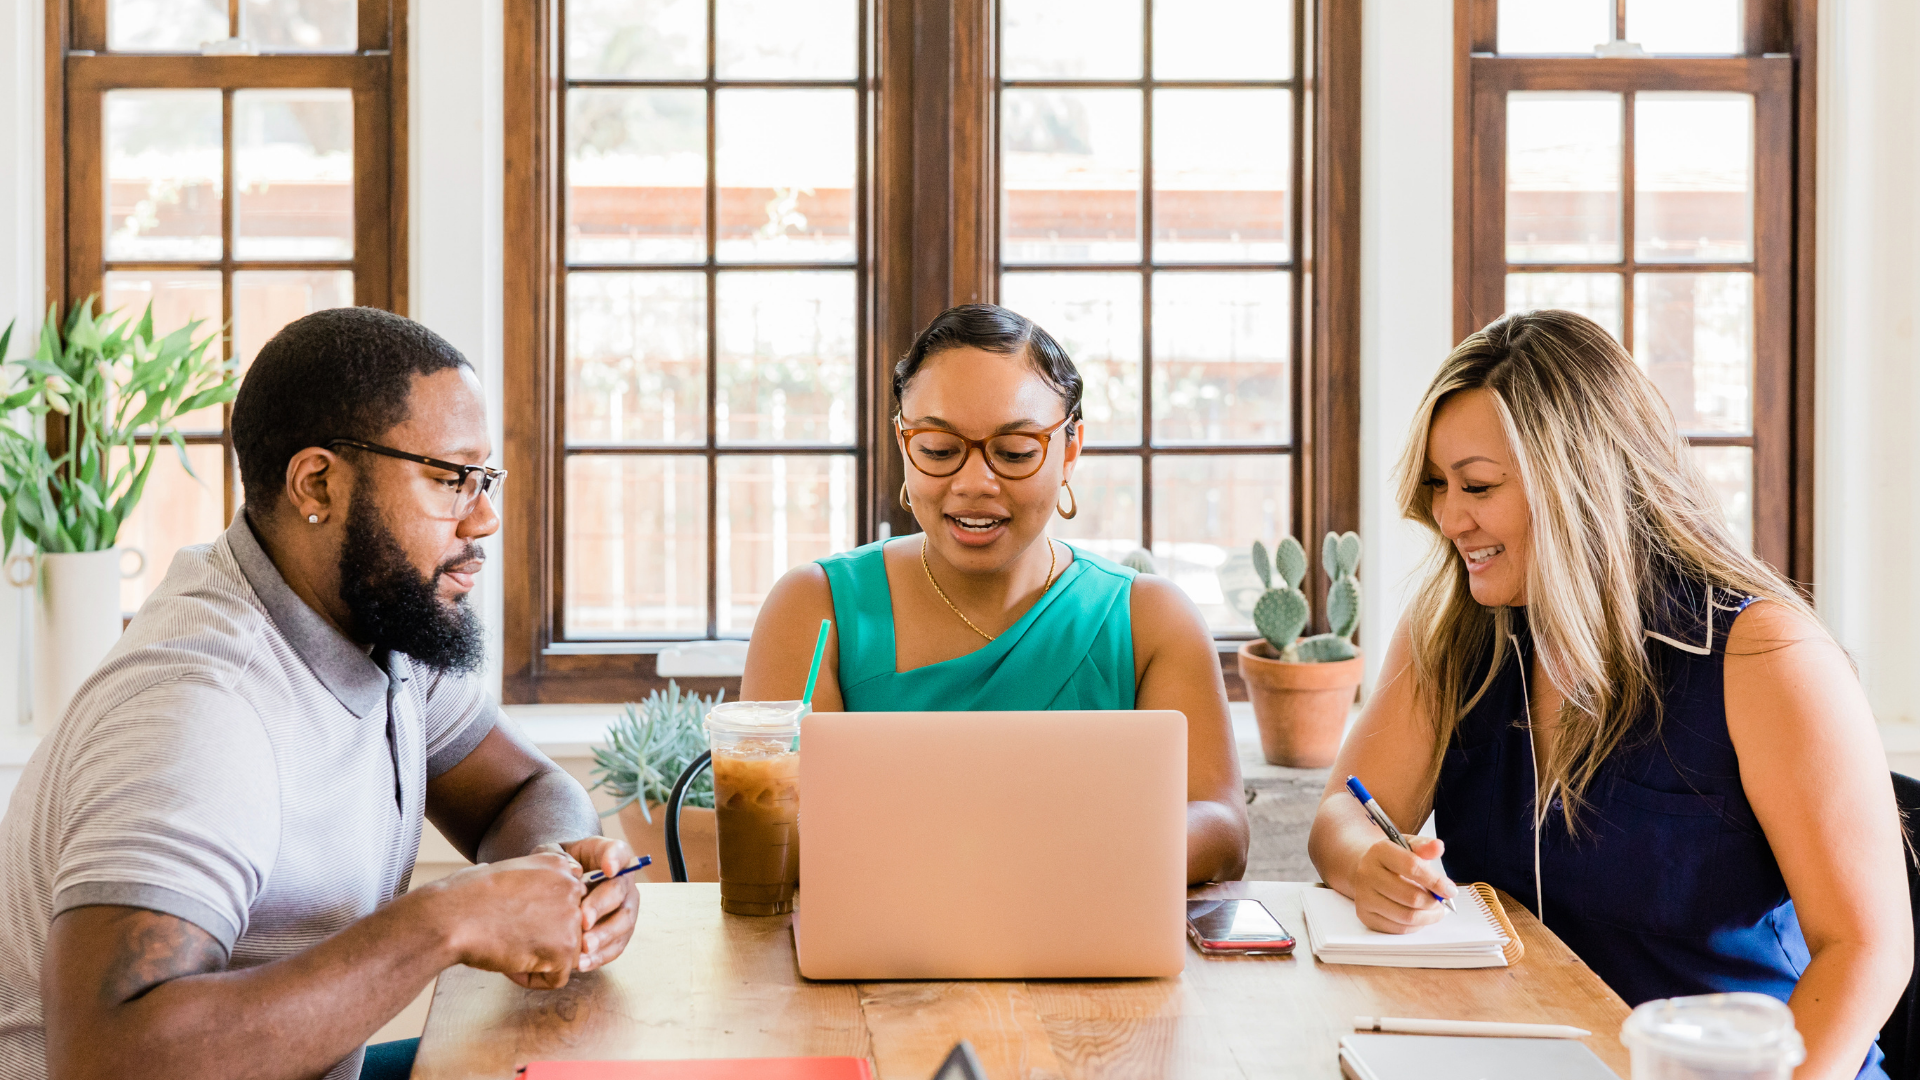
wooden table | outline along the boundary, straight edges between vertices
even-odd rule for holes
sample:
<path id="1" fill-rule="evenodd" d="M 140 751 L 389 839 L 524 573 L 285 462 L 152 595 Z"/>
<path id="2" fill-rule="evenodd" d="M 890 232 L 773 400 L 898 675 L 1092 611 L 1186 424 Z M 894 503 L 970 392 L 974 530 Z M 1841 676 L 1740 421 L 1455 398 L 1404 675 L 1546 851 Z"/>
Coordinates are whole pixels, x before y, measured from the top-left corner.
<path id="1" fill-rule="evenodd" d="M 1594 1032 L 1586 1044 L 1623 1077 L 1629 1062 L 1617 1036 L 1628 1010 L 1624 1002 L 1518 903 L 1504 901 L 1527 951 L 1520 965 L 1502 969 L 1434 970 L 1321 965 L 1310 958 L 1301 918 L 1301 883 L 1234 882 L 1193 891 L 1196 897 L 1249 896 L 1262 900 L 1301 939 L 1297 957 L 1211 958 L 1191 950 L 1180 978 L 1120 981 L 829 983 L 804 981 L 797 972 L 788 919 L 727 917 L 720 912 L 716 884 L 642 884 L 639 924 L 625 955 L 600 972 L 580 976 L 559 992 L 525 991 L 497 975 L 457 966 L 440 977 L 413 1074 L 416 1080 L 505 1080 L 529 1060 L 844 1055 L 868 1057 L 882 1080 L 928 1080 L 954 1042 L 971 1039 L 991 1080 L 1075 1080 L 1275 1077 L 1338 1080 L 1337 1045 L 1357 1014 L 1573 1024 Z"/>

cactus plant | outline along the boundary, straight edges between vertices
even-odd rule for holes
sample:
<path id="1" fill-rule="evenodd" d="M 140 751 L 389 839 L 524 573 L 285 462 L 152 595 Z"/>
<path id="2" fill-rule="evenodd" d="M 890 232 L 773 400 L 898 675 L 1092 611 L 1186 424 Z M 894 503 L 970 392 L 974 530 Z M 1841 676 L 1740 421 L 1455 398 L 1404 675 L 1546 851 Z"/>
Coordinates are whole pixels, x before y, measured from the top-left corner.
<path id="1" fill-rule="evenodd" d="M 1305 638 L 1300 637 L 1310 618 L 1309 602 L 1299 587 L 1307 566 L 1303 546 L 1291 535 L 1280 540 L 1270 559 L 1265 545 L 1257 541 L 1253 545 L 1253 564 L 1267 590 L 1255 605 L 1254 624 L 1280 659 L 1288 662 L 1321 663 L 1351 659 L 1358 654 L 1352 640 L 1360 619 L 1361 591 L 1355 575 L 1363 547 L 1357 533 L 1328 533 L 1323 542 L 1322 563 L 1330 579 L 1328 602 L 1330 632 Z"/>
<path id="2" fill-rule="evenodd" d="M 1141 574 L 1157 574 L 1157 564 L 1151 553 L 1143 548 L 1136 548 L 1121 560 L 1121 564 Z"/>

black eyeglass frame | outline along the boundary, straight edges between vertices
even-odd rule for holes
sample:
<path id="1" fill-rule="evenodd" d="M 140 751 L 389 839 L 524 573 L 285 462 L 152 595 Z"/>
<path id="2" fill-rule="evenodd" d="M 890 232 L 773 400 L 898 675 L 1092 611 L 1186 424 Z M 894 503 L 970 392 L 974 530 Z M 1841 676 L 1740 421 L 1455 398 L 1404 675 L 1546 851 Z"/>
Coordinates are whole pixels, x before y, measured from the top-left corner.
<path id="1" fill-rule="evenodd" d="M 325 448 L 331 450 L 337 446 L 347 446 L 373 453 L 398 459 L 411 461 L 458 474 L 463 488 L 470 475 L 477 473 L 482 477 L 474 497 L 476 502 L 480 496 L 491 496 L 492 491 L 506 479 L 509 470 L 482 465 L 461 464 L 353 439 L 337 438 L 327 441 Z"/>

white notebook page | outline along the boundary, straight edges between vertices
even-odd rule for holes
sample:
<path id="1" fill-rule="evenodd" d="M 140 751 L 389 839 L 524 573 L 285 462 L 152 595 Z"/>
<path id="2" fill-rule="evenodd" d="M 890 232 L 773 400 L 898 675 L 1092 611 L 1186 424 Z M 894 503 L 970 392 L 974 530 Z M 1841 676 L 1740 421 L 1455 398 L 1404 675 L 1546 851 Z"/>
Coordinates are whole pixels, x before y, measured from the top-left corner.
<path id="1" fill-rule="evenodd" d="M 1303 890 L 1303 906 L 1316 951 L 1331 949 L 1338 951 L 1374 951 L 1400 953 L 1474 951 L 1504 947 L 1508 939 L 1476 890 L 1461 888 L 1455 900 L 1458 911 L 1446 913 L 1442 920 L 1406 934 L 1387 934 L 1368 929 L 1360 920 L 1352 900 L 1331 889 L 1313 888 Z"/>

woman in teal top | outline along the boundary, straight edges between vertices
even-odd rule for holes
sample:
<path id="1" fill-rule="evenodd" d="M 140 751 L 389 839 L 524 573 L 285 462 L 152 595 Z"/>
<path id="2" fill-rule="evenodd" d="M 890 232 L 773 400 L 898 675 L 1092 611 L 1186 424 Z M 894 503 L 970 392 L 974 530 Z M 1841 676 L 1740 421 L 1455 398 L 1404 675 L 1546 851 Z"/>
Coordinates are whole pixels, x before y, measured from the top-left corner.
<path id="1" fill-rule="evenodd" d="M 1194 882 L 1239 878 L 1249 841 L 1243 794 L 1217 655 L 1203 618 L 1182 592 L 1163 578 L 1142 575 L 1048 537 L 1050 518 L 1078 512 L 1069 483 L 1084 439 L 1080 375 L 1047 332 L 1010 310 L 971 304 L 943 312 L 917 339 L 894 373 L 896 441 L 907 469 L 899 498 L 923 530 L 790 570 L 770 593 L 753 630 L 742 691 L 746 699 L 789 700 L 802 694 L 819 620 L 830 617 L 835 627 L 813 700 L 816 711 L 1118 709 L 1177 709 L 1188 719 L 1188 878 Z"/>

